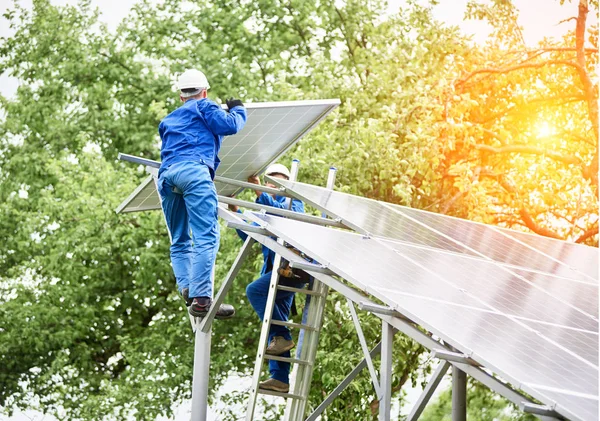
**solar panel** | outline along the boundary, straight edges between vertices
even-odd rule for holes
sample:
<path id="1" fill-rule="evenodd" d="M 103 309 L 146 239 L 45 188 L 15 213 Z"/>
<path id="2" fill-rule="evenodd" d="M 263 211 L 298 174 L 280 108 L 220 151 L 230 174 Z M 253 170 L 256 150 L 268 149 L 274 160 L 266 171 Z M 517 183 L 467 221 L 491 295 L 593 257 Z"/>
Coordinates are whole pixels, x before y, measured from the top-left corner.
<path id="1" fill-rule="evenodd" d="M 221 162 L 216 175 L 245 182 L 249 176 L 261 173 L 271 163 L 275 161 L 312 129 L 335 108 L 341 103 L 339 99 L 257 103 L 245 104 L 248 115 L 247 123 L 243 129 L 235 135 L 226 137 L 223 141 L 219 155 Z M 137 196 L 131 196 L 118 207 L 117 212 L 130 212 L 155 209 L 160 209 L 160 199 L 153 183 L 149 183 L 147 179 L 140 185 L 141 189 L 136 189 Z M 227 196 L 234 194 L 239 188 L 216 181 L 215 186 L 219 195 Z M 137 205 L 143 202 L 143 208 Z"/>
<path id="2" fill-rule="evenodd" d="M 557 404 L 557 411 L 570 418 L 584 420 L 594 419 L 598 410 L 598 320 L 579 307 L 579 295 L 592 292 L 597 304 L 598 285 L 556 277 L 544 278 L 545 289 L 508 267 L 478 258 L 332 229 L 266 215 L 253 214 L 252 218 L 267 224 L 268 229 L 329 268 L 357 287 L 397 310 L 496 373 L 550 406 Z M 572 295 L 562 296 L 556 294 L 566 281 L 574 291 Z"/>
<path id="3" fill-rule="evenodd" d="M 567 242 L 539 235 L 526 233 L 499 227 L 493 228 L 505 235 L 515 239 L 557 259 L 561 260 L 563 254 L 572 255 L 578 255 L 579 259 L 574 262 L 576 270 L 586 274 L 593 278 L 598 278 L 598 248 L 588 246 L 571 242 Z"/>
<path id="4" fill-rule="evenodd" d="M 127 199 L 122 202 L 116 210 L 117 213 L 120 213 L 153 210 L 161 208 L 160 201 L 152 175 L 145 178 L 142 182 Z"/>
<path id="5" fill-rule="evenodd" d="M 358 231 L 374 235 L 470 255 L 485 257 L 504 263 L 575 279 L 579 279 L 597 283 L 597 279 L 582 270 L 589 266 L 598 267 L 598 255 L 589 264 L 587 257 L 573 251 L 567 246 L 561 246 L 565 241 L 554 247 L 564 251 L 554 253 L 564 260 L 559 260 L 525 244 L 509 236 L 505 236 L 490 226 L 460 219 L 386 203 L 330 190 L 306 184 L 278 179 L 272 179 L 275 183 L 287 188 L 289 193 L 331 215 L 342 219 L 345 224 Z"/>

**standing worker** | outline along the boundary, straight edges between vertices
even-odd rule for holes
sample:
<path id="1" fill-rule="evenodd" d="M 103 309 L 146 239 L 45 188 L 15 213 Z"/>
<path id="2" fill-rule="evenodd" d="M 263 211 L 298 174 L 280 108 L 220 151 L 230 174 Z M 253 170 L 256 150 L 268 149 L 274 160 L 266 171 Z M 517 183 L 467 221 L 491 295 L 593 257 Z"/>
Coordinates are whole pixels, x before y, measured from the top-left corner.
<path id="1" fill-rule="evenodd" d="M 275 252 L 262 245 L 263 263 L 260 277 L 247 286 L 246 291 L 248 299 L 261 321 L 264 320 L 266 304 L 269 291 L 274 261 Z M 270 378 L 258 384 L 260 389 L 285 393 L 289 393 L 289 379 L 290 363 L 276 360 L 269 360 Z M 295 346 L 289 329 L 285 326 L 271 324 L 269 334 L 269 343 L 266 349 L 267 354 L 290 358 L 290 350 Z M 304 213 L 304 204 L 299 200 L 277 195 L 272 195 L 256 190 L 256 203 L 282 209 L 290 209 L 296 212 Z M 272 320 L 287 321 L 291 311 L 295 293 L 290 291 L 278 290 L 272 315 Z M 291 172 L 283 164 L 273 164 L 267 168 L 265 174 L 271 177 L 289 180 Z M 280 283 L 300 288 L 304 287 L 301 281 L 297 284 L 292 280 L 287 280 L 280 276 Z M 258 176 L 253 176 L 247 180 L 252 183 L 260 186 L 260 180 Z M 235 212 L 239 212 L 239 208 L 234 205 L 229 205 L 229 209 Z M 244 232 L 236 230 L 243 241 L 247 236 Z M 274 184 L 266 182 L 265 186 L 275 188 Z"/>
<path id="2" fill-rule="evenodd" d="M 219 162 L 218 154 L 224 136 L 235 134 L 244 127 L 247 117 L 246 111 L 240 99 L 227 100 L 228 113 L 206 96 L 210 86 L 205 75 L 196 69 L 186 70 L 179 78 L 178 83 L 182 105 L 163 119 L 159 125 L 159 134 L 162 141 L 158 186 L 162 207 L 171 237 L 170 256 L 179 292 L 184 299 L 191 315 L 195 317 L 204 317 L 210 309 L 213 294 L 212 273 L 220 238 L 217 216 L 217 196 L 213 181 Z M 223 304 L 217 312 L 216 318 L 231 318 L 235 312 L 232 306 Z"/>

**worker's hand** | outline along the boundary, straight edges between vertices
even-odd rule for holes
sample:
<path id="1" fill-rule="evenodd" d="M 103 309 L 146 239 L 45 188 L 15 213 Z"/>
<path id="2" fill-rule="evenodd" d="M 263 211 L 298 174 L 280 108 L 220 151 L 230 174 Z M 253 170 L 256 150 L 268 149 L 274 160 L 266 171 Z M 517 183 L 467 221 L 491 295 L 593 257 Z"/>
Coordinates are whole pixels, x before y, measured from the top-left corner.
<path id="1" fill-rule="evenodd" d="M 230 211 L 235 212 L 237 213 L 239 209 L 239 206 L 230 204 L 229 203 L 228 208 Z"/>
<path id="2" fill-rule="evenodd" d="M 249 177 L 248 178 L 248 182 L 254 184 L 258 185 L 260 186 L 261 184 L 260 179 L 258 175 L 254 175 Z M 257 197 L 261 196 L 262 192 L 258 190 L 255 190 L 255 193 Z"/>
<path id="3" fill-rule="evenodd" d="M 226 100 L 226 104 L 228 108 L 228 110 L 230 110 L 234 107 L 239 106 L 243 106 L 243 104 L 241 100 L 240 99 L 236 99 L 232 97 Z"/>

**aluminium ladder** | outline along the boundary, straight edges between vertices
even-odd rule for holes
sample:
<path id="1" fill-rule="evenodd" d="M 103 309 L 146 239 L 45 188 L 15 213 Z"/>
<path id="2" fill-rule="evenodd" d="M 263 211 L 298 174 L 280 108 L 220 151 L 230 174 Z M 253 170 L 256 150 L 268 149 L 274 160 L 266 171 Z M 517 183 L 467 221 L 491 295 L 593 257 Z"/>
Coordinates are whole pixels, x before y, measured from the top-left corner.
<path id="1" fill-rule="evenodd" d="M 279 284 L 279 277 L 278 270 L 281 265 L 281 257 L 278 253 L 275 257 L 269 290 L 256 358 L 253 378 L 247 410 L 246 421 L 253 421 L 257 402 L 259 394 L 284 397 L 287 401 L 284 417 L 284 421 L 299 421 L 303 419 L 310 390 L 319 337 L 323 322 L 323 316 L 329 287 L 316 279 L 306 288 L 295 288 Z M 289 291 L 306 294 L 306 302 L 303 312 L 301 323 L 285 322 L 271 319 L 276 296 L 278 290 Z M 289 393 L 283 393 L 258 389 L 265 361 L 272 360 L 288 362 L 294 366 L 290 378 L 290 389 Z M 299 330 L 298 339 L 295 358 L 269 355 L 265 353 L 268 343 L 270 325 L 280 325 Z M 327 188 L 332 190 L 335 182 L 336 169 L 331 167 L 328 175 Z M 291 171 L 291 181 L 295 180 L 297 176 L 299 161 L 293 159 Z M 283 241 L 279 238 L 278 242 L 283 245 Z"/>

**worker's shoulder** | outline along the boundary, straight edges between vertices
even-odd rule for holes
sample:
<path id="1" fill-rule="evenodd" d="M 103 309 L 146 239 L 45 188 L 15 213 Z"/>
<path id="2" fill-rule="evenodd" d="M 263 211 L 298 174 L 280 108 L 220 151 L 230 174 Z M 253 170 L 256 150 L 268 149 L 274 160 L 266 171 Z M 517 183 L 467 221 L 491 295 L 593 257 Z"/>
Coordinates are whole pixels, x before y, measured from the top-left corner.
<path id="1" fill-rule="evenodd" d="M 222 110 L 222 107 L 214 101 L 210 99 L 206 98 L 196 101 L 196 105 L 197 109 L 201 111 L 205 111 L 209 110 L 214 111 Z"/>

